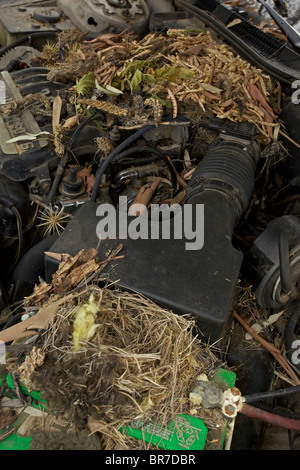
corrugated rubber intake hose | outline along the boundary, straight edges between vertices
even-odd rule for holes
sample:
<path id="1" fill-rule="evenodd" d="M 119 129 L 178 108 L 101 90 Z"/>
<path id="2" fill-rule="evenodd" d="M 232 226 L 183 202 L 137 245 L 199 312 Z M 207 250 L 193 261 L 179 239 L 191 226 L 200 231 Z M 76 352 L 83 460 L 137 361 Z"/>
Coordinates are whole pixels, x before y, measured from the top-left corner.
<path id="1" fill-rule="evenodd" d="M 259 156 L 259 150 L 257 144 L 254 142 L 247 145 L 237 142 L 225 141 L 218 144 L 207 153 L 196 169 L 190 182 L 187 189 L 186 203 L 201 203 L 202 194 L 211 191 L 217 192 L 221 197 L 226 199 L 231 204 L 234 215 L 235 223 L 239 220 L 249 203 L 255 183 L 255 174 L 256 166 Z"/>

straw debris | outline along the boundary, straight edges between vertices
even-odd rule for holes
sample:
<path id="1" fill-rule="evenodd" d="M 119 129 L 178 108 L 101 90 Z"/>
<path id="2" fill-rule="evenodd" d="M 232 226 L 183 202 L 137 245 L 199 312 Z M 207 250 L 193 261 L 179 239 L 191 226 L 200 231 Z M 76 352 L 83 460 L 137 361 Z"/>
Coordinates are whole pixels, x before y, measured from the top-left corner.
<path id="1" fill-rule="evenodd" d="M 67 303 L 62 303 L 24 362 L 19 367 L 20 379 L 29 389 L 41 390 L 49 405 L 72 420 L 78 429 L 87 429 L 100 435 L 102 449 L 113 449 L 118 447 L 131 448 L 132 440 L 121 433 L 120 427 L 132 423 L 137 419 L 147 422 L 151 420 L 166 424 L 178 413 L 190 411 L 189 394 L 198 375 L 204 373 L 208 376 L 214 372 L 217 362 L 214 352 L 195 335 L 196 328 L 195 320 L 188 316 L 179 316 L 168 310 L 162 308 L 139 294 L 121 291 L 114 285 L 102 285 L 94 278 L 93 282 L 88 282 L 82 287 L 75 288 L 73 298 Z M 65 260 L 61 265 L 61 272 L 66 264 Z"/>
<path id="2" fill-rule="evenodd" d="M 107 90 L 116 90 L 110 97 L 108 113 L 115 109 L 119 126 L 145 125 L 145 115 L 143 108 L 150 103 L 160 106 L 159 113 L 155 112 L 153 122 L 157 123 L 171 116 L 175 117 L 181 114 L 191 116 L 191 110 L 198 110 L 194 115 L 197 123 L 206 112 L 212 112 L 215 117 L 226 119 L 236 122 L 248 121 L 256 124 L 262 143 L 267 144 L 273 140 L 274 129 L 278 128 L 278 114 L 280 110 L 281 91 L 279 84 L 263 71 L 244 60 L 227 45 L 218 43 L 209 32 L 175 29 L 171 29 L 166 32 L 151 33 L 140 39 L 129 33 L 102 35 L 90 41 L 79 41 L 72 47 L 72 52 L 64 63 L 50 61 L 48 80 L 69 81 L 82 79 L 85 74 L 93 75 L 95 84 L 89 96 L 85 96 L 86 105 L 92 104 L 89 99 L 93 98 L 95 107 L 99 102 L 103 111 L 103 100 L 95 100 L 93 93 L 100 94 L 102 89 L 107 100 Z M 141 114 L 133 107 L 134 98 L 141 96 L 143 104 Z M 86 59 L 74 60 L 78 55 Z"/>

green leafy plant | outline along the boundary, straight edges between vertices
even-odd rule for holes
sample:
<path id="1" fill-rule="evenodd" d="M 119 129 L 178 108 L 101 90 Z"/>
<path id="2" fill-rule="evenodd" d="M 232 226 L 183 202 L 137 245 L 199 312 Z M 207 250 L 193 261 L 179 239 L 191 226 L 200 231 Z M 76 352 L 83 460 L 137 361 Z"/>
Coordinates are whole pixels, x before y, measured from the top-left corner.
<path id="1" fill-rule="evenodd" d="M 171 66 L 167 64 L 166 64 L 161 67 L 155 70 L 155 75 L 156 81 L 161 80 L 166 80 L 170 83 L 173 82 L 177 82 L 181 80 L 187 80 L 193 77 L 194 75 L 194 71 L 190 69 L 185 68 L 176 66 Z"/>
<path id="2" fill-rule="evenodd" d="M 113 78 L 112 83 L 114 86 L 123 91 L 125 90 L 126 84 L 129 86 L 131 93 L 136 90 L 137 90 L 144 84 L 150 85 L 150 87 L 160 83 L 160 82 L 165 81 L 168 83 L 174 82 L 174 83 L 192 78 L 194 75 L 194 71 L 187 68 L 176 66 L 171 66 L 167 64 L 155 69 L 155 60 L 145 59 L 147 60 L 135 60 L 128 63 L 120 75 Z"/>
<path id="3" fill-rule="evenodd" d="M 92 88 L 96 87 L 95 80 L 93 73 L 94 72 L 89 72 L 89 73 L 85 75 L 77 81 L 76 88 L 75 105 L 76 115 L 82 111 L 82 106 L 81 104 L 77 102 L 77 100 L 80 96 L 84 96 L 87 95 Z"/>
<path id="4" fill-rule="evenodd" d="M 89 73 L 85 75 L 80 79 L 77 81 L 76 90 L 78 96 L 82 96 L 88 94 L 88 91 L 89 93 L 90 89 L 95 87 L 95 81 L 94 77 L 93 72 L 89 72 Z"/>

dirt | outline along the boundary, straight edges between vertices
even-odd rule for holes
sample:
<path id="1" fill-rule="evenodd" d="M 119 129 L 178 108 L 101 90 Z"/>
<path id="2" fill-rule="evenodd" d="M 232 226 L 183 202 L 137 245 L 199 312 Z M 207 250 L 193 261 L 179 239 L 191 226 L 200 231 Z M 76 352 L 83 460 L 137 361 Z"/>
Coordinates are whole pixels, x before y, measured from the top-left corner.
<path id="1" fill-rule="evenodd" d="M 61 431 L 50 431 L 46 432 L 34 431 L 31 436 L 31 441 L 30 450 L 101 450 L 100 442 L 96 435 L 90 436 L 89 431 L 82 431 L 77 433 Z"/>

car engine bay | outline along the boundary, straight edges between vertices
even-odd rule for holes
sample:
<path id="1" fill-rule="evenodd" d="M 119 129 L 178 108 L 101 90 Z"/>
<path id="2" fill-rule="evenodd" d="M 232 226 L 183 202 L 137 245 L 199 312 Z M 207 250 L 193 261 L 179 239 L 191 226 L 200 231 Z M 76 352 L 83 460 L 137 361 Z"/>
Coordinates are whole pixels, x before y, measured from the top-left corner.
<path id="1" fill-rule="evenodd" d="M 264 392 L 296 387 L 300 385 L 299 347 L 300 185 L 300 34 L 290 29 L 281 30 L 272 18 L 261 16 L 258 2 L 209 0 L 144 1 L 140 0 L 58 0 L 0 5 L 0 230 L 1 246 L 0 333 L 21 321 L 23 300 L 32 294 L 36 285 L 44 281 L 50 284 L 64 254 L 75 256 L 81 250 L 97 249 L 100 261 L 121 248 L 122 257 L 105 266 L 101 275 L 123 290 L 136 292 L 179 315 L 191 315 L 196 319 L 198 337 L 219 353 L 220 361 L 236 371 L 238 389 L 262 410 L 275 413 L 283 418 L 299 420 L 299 392 L 278 394 L 272 402 Z M 198 227 L 179 225 L 186 237 L 178 237 L 175 229 L 176 217 L 170 217 L 170 230 L 166 237 L 151 237 L 150 210 L 156 205 L 188 211 L 193 221 L 197 219 L 197 207 L 204 206 L 202 243 L 195 247 Z M 132 211 L 137 203 L 147 207 L 147 236 L 121 237 L 113 231 L 107 238 L 98 237 L 99 206 L 116 208 L 118 229 L 123 211 L 133 228 L 138 213 Z M 255 450 L 267 448 L 264 423 L 247 416 L 238 415 L 230 448 Z M 286 370 L 271 352 L 246 335 L 243 320 L 283 355 L 290 367 Z M 299 449 L 299 431 L 282 427 L 284 445 L 291 450 Z M 125 209 L 120 207 L 120 200 L 126 200 Z"/>

